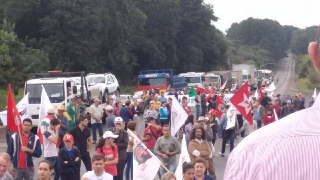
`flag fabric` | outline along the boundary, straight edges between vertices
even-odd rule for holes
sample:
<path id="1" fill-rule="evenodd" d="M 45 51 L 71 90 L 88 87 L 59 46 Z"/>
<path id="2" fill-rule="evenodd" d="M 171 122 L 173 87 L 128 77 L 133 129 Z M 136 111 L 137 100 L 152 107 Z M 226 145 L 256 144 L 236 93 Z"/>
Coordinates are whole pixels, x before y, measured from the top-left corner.
<path id="1" fill-rule="evenodd" d="M 51 119 L 47 118 L 47 113 L 49 109 L 53 109 L 53 105 L 52 105 L 46 92 L 44 87 L 42 86 L 41 100 L 39 112 L 38 127 L 37 134 L 40 140 L 41 145 L 43 142 L 43 134 L 47 129 L 50 124 L 50 120 Z"/>
<path id="2" fill-rule="evenodd" d="M 216 106 L 217 114 L 216 114 L 218 118 L 221 118 L 223 114 L 222 109 L 222 107 L 224 104 L 220 96 L 218 94 L 216 97 Z"/>
<path id="3" fill-rule="evenodd" d="M 214 93 L 214 88 L 210 88 L 212 89 L 210 90 L 208 96 L 206 98 L 206 102 L 210 102 L 209 101 Z"/>
<path id="4" fill-rule="evenodd" d="M 8 130 L 18 132 L 19 128 L 22 129 L 21 122 L 21 118 L 16 106 L 14 100 L 12 93 L 11 84 L 8 84 L 8 89 L 7 106 L 7 128 Z"/>
<path id="5" fill-rule="evenodd" d="M 237 87 L 237 83 L 236 82 L 230 91 L 233 92 L 235 91 Z"/>
<path id="6" fill-rule="evenodd" d="M 20 101 L 16 106 L 18 110 L 19 114 L 20 113 L 26 109 L 26 108 L 29 104 L 28 96 L 29 94 L 28 92 Z M 6 126 L 7 126 L 7 110 L 0 112 L 0 118 L 2 122 L 3 125 Z M 21 119 L 22 120 L 23 120 L 22 116 Z"/>
<path id="7" fill-rule="evenodd" d="M 316 89 L 315 87 L 314 92 L 312 96 L 313 99 L 314 97 L 314 100 L 317 96 Z"/>
<path id="8" fill-rule="evenodd" d="M 259 91 L 258 88 L 255 92 L 254 96 L 257 101 L 259 99 L 259 95 L 258 91 Z"/>
<path id="9" fill-rule="evenodd" d="M 161 161 L 149 150 L 133 132 L 128 129 L 129 138 L 133 138 L 134 145 L 133 146 L 133 176 L 135 180 L 139 180 L 154 179 L 160 167 L 161 163 Z"/>
<path id="10" fill-rule="evenodd" d="M 276 90 L 276 88 L 274 82 L 272 82 L 266 89 L 265 87 L 265 91 L 268 92 L 274 92 L 272 91 Z"/>
<path id="11" fill-rule="evenodd" d="M 279 120 L 277 113 L 275 109 L 273 109 L 274 114 L 276 122 L 277 121 Z"/>
<path id="12" fill-rule="evenodd" d="M 189 97 L 193 97 L 197 95 L 197 92 L 196 91 L 192 86 L 189 92 Z"/>
<path id="13" fill-rule="evenodd" d="M 183 136 L 181 146 L 181 153 L 179 159 L 178 165 L 176 170 L 175 173 L 176 179 L 180 180 L 184 179 L 183 178 L 182 166 L 184 162 L 189 162 L 191 161 L 190 158 L 188 151 L 187 145 L 186 142 L 185 134 L 183 134 Z"/>
<path id="14" fill-rule="evenodd" d="M 225 89 L 225 87 L 228 81 L 228 78 L 220 88 L 221 90 L 224 89 Z"/>
<path id="15" fill-rule="evenodd" d="M 263 94 L 262 89 L 262 88 L 261 86 L 258 92 L 258 100 L 260 100 L 261 101 L 263 97 L 262 94 Z"/>
<path id="16" fill-rule="evenodd" d="M 205 93 L 206 90 L 202 88 L 196 87 L 196 89 L 195 89 L 197 93 L 200 92 L 201 93 Z"/>
<path id="17" fill-rule="evenodd" d="M 173 137 L 184 124 L 188 116 L 188 115 L 181 105 L 179 104 L 178 100 L 174 97 L 172 98 L 171 115 L 171 134 Z"/>
<path id="18" fill-rule="evenodd" d="M 243 116 L 246 120 L 247 119 L 250 124 L 251 126 L 253 122 L 253 120 L 251 110 L 251 104 L 249 98 L 249 91 L 248 89 L 249 85 L 247 81 L 238 91 L 230 100 L 230 101 L 235 107 Z"/>

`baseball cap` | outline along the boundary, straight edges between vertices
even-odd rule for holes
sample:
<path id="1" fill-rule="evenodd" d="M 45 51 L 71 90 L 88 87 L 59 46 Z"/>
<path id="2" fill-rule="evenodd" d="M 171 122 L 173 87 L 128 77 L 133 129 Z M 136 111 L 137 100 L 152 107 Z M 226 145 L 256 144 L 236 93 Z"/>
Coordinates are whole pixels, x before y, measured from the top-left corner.
<path id="1" fill-rule="evenodd" d="M 198 120 L 196 121 L 205 121 L 205 117 L 203 116 L 199 116 Z"/>
<path id="2" fill-rule="evenodd" d="M 74 141 L 74 139 L 72 135 L 70 134 L 66 134 L 63 139 L 65 141 Z"/>
<path id="3" fill-rule="evenodd" d="M 124 120 L 120 117 L 117 117 L 114 119 L 114 123 L 122 123 L 123 121 Z"/>
<path id="4" fill-rule="evenodd" d="M 108 111 L 112 111 L 113 109 L 114 108 L 110 105 L 107 105 L 105 109 Z"/>
<path id="5" fill-rule="evenodd" d="M 103 135 L 104 140 L 105 139 L 110 137 L 114 138 L 118 138 L 118 135 L 113 134 L 113 132 L 111 131 L 106 131 Z"/>

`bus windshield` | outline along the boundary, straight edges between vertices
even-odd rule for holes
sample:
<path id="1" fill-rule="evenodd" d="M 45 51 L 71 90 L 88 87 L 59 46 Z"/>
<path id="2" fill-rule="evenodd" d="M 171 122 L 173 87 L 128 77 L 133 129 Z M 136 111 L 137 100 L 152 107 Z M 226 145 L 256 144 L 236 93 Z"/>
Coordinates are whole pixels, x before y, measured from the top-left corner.
<path id="1" fill-rule="evenodd" d="M 167 84 L 167 79 L 165 78 L 153 78 L 147 79 L 149 78 L 142 78 L 144 79 L 139 79 L 139 85 L 142 86 L 163 86 Z"/>
<path id="2" fill-rule="evenodd" d="M 40 104 L 41 102 L 41 98 L 42 86 L 44 87 L 49 98 L 51 103 L 59 103 L 64 101 L 64 87 L 62 83 L 53 83 L 51 84 L 27 84 L 25 94 L 29 93 L 29 103 L 32 104 Z"/>
<path id="3" fill-rule="evenodd" d="M 202 83 L 201 80 L 201 78 L 199 77 L 185 77 L 188 84 L 189 83 Z"/>
<path id="4" fill-rule="evenodd" d="M 219 82 L 219 76 L 210 76 L 212 77 L 207 77 L 205 78 L 205 82 L 213 83 L 214 81 L 214 83 Z"/>

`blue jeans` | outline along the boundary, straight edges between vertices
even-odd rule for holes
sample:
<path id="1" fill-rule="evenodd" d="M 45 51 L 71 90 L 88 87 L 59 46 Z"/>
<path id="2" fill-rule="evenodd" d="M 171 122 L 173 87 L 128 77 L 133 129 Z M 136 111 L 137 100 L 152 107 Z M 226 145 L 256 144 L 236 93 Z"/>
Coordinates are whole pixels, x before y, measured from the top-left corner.
<path id="1" fill-rule="evenodd" d="M 95 124 L 91 124 L 92 131 L 93 135 L 93 140 L 95 143 L 97 139 L 96 130 L 98 127 L 99 136 L 102 137 L 103 135 L 103 128 L 102 123 L 93 123 Z"/>
<path id="2" fill-rule="evenodd" d="M 169 164 L 166 166 L 170 172 L 175 172 L 176 168 L 177 167 L 173 164 Z M 168 172 L 161 166 L 160 167 L 160 171 L 159 169 L 160 173 L 160 177 L 162 177 L 164 173 Z"/>
<path id="3" fill-rule="evenodd" d="M 126 170 L 125 174 L 126 172 L 126 180 L 130 180 L 130 176 L 131 178 L 131 180 L 133 180 L 133 170 L 132 168 L 133 164 L 133 160 L 132 162 L 133 158 L 133 152 L 127 152 L 127 159 Z M 131 170 L 131 174 L 130 172 Z"/>
<path id="4" fill-rule="evenodd" d="M 60 174 L 60 169 L 59 158 L 57 157 L 45 157 L 45 159 L 51 162 L 55 172 L 54 180 L 59 180 Z"/>

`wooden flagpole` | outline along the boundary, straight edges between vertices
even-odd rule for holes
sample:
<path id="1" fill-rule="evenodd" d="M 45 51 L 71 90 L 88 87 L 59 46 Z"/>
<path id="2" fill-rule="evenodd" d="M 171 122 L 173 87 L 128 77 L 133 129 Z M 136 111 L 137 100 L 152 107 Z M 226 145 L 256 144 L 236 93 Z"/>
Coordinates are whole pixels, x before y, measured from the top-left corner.
<path id="1" fill-rule="evenodd" d="M 15 124 L 16 124 L 18 128 L 18 132 L 21 144 L 21 146 L 23 146 L 22 137 L 21 138 L 20 124 L 21 123 L 19 119 L 17 117 L 13 111 L 14 115 Z"/>

